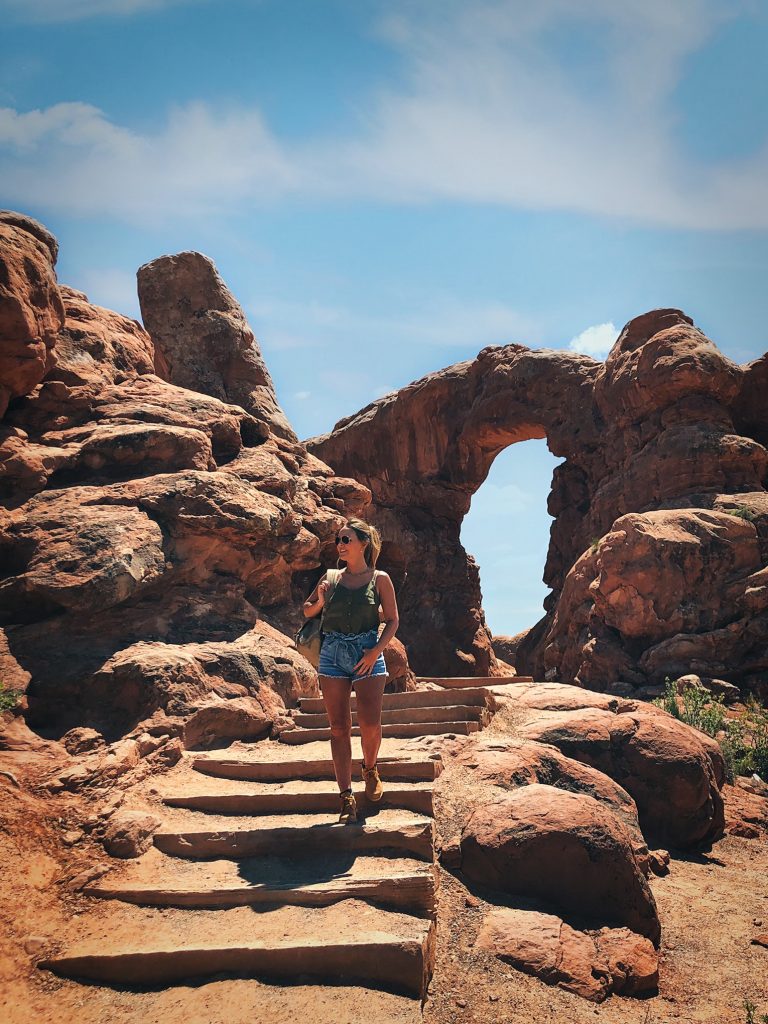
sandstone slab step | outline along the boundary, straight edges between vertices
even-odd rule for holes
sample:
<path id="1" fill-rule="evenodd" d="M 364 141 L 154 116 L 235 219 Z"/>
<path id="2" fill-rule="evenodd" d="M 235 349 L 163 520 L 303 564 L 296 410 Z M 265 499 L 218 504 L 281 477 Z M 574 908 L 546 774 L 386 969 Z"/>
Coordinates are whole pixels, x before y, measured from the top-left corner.
<path id="1" fill-rule="evenodd" d="M 239 858 L 278 853 L 288 856 L 313 852 L 391 850 L 406 851 L 419 858 L 432 861 L 434 853 L 434 826 L 432 818 L 403 811 L 383 809 L 358 823 L 345 825 L 337 822 L 335 814 L 306 814 L 284 815 L 279 818 L 226 817 L 204 814 L 186 809 L 168 808 L 169 819 L 154 835 L 154 845 L 164 853 L 180 857 L 219 858 Z"/>
<path id="2" fill-rule="evenodd" d="M 425 707 L 437 707 L 457 703 L 456 695 L 438 690 L 417 690 L 383 695 L 383 710 Z M 460 702 L 464 705 L 495 706 L 492 695 L 475 681 L 475 685 L 462 689 Z M 302 713 L 325 713 L 323 697 L 301 697 L 298 702 Z M 351 696 L 351 708 L 356 711 L 356 694 Z M 497 685 L 507 680 L 497 679 L 493 682 Z"/>
<path id="3" fill-rule="evenodd" d="M 287 781 L 301 779 L 326 779 L 331 780 L 335 778 L 332 760 L 328 757 L 274 761 L 253 760 L 247 757 L 212 756 L 196 757 L 191 762 L 195 771 L 220 778 L 260 781 Z M 433 757 L 394 758 L 380 756 L 378 762 L 380 776 L 384 782 L 412 780 L 434 780 L 442 772 L 443 762 L 439 756 Z M 353 759 L 352 770 L 354 779 L 359 781 L 361 777 L 360 759 Z"/>
<path id="4" fill-rule="evenodd" d="M 467 735 L 479 731 L 479 723 L 472 721 L 455 721 L 451 722 L 429 722 L 382 725 L 382 736 L 386 737 L 409 738 L 427 735 L 448 734 Z M 320 740 L 330 740 L 331 733 L 330 728 L 300 729 L 286 730 L 280 733 L 279 739 L 280 743 L 293 744 L 309 743 Z M 353 737 L 360 735 L 359 726 L 353 726 L 351 733 Z"/>
<path id="5" fill-rule="evenodd" d="M 339 793 L 335 782 L 292 781 L 281 783 L 250 783 L 239 781 L 217 781 L 199 775 L 187 785 L 188 792 L 168 792 L 163 797 L 163 803 L 173 807 L 183 807 L 218 814 L 251 815 L 313 812 L 330 814 L 339 813 Z M 387 808 L 406 809 L 427 815 L 433 814 L 433 790 L 430 782 L 386 783 L 381 800 L 375 804 L 367 800 L 362 785 L 353 786 L 359 809 L 364 812 Z"/>
<path id="6" fill-rule="evenodd" d="M 295 982 L 317 979 L 336 984 L 362 984 L 423 997 L 434 965 L 434 921 L 383 910 L 352 899 L 341 904 L 328 907 L 283 907 L 267 913 L 256 913 L 249 906 L 217 911 L 166 910 L 159 914 L 156 910 L 114 903 L 101 907 L 109 912 L 85 924 L 64 952 L 42 962 L 40 966 L 63 976 L 116 986 L 128 986 L 141 989 L 206 978 L 223 973 Z"/>
<path id="7" fill-rule="evenodd" d="M 486 706 L 455 704 L 433 707 L 413 707 L 391 710 L 384 710 L 381 717 L 382 725 L 424 722 L 461 721 L 477 721 L 483 726 L 487 725 L 490 719 L 490 713 Z M 292 718 L 300 728 L 321 728 L 329 726 L 326 713 L 307 713 L 292 711 Z M 352 725 L 358 725 L 357 711 L 352 711 Z"/>
<path id="8" fill-rule="evenodd" d="M 170 860 L 157 850 L 152 850 L 139 860 L 117 869 L 84 890 L 86 895 L 144 905 L 171 907 L 216 908 L 276 904 L 284 905 L 323 906 L 349 899 L 357 899 L 415 914 L 430 915 L 434 913 L 437 872 L 436 865 L 406 857 L 366 856 L 341 852 L 292 857 L 269 856 L 239 860 L 196 861 Z"/>
<path id="9" fill-rule="evenodd" d="M 423 677 L 417 677 L 417 684 L 431 684 L 440 686 L 447 689 L 453 689 L 474 688 L 480 686 L 488 686 L 518 683 L 529 683 L 533 681 L 533 677 L 527 676 L 485 677 Z"/>

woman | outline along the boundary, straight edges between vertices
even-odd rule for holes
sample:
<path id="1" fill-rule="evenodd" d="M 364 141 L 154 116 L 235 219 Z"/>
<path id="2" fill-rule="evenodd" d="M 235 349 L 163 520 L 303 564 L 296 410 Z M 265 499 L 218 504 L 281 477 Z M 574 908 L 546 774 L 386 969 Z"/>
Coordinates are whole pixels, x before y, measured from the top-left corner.
<path id="1" fill-rule="evenodd" d="M 349 519 L 336 537 L 338 559 L 344 566 L 333 589 L 326 573 L 302 608 L 307 619 L 323 612 L 323 641 L 318 669 L 319 681 L 331 728 L 331 750 L 341 801 L 340 823 L 357 821 L 357 807 L 351 788 L 351 688 L 355 687 L 358 719 L 363 755 L 362 771 L 366 796 L 375 803 L 381 799 L 383 791 L 377 767 L 377 760 L 381 739 L 381 707 L 387 672 L 383 651 L 396 632 L 399 622 L 394 588 L 389 575 L 374 568 L 382 545 L 379 533 L 374 527 L 358 519 Z M 377 630 L 382 619 L 386 626 L 379 638 Z"/>

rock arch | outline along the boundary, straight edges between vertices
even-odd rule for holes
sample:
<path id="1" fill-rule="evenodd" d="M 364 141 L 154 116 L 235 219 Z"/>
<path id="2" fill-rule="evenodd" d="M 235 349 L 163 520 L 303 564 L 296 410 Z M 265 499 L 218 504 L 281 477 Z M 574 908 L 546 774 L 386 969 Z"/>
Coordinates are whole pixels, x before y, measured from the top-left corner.
<path id="1" fill-rule="evenodd" d="M 733 363 L 680 310 L 666 309 L 647 313 L 627 323 L 605 363 L 568 351 L 532 350 L 518 344 L 484 349 L 477 358 L 434 373 L 340 421 L 330 434 L 307 441 L 308 448 L 336 470 L 363 482 L 373 493 L 372 517 L 399 552 L 405 577 L 401 585 L 402 635 L 417 673 L 492 675 L 497 668 L 482 610 L 478 568 L 459 542 L 461 522 L 498 452 L 517 441 L 545 437 L 552 453 L 566 460 L 555 470 L 548 506 L 554 520 L 543 580 L 553 591 L 545 602 L 546 614 L 520 646 L 518 665 L 540 676 L 603 686 L 617 676 L 639 684 L 645 677 L 639 667 L 644 638 L 632 638 L 595 617 L 589 588 L 599 573 L 599 564 L 589 564 L 580 589 L 570 577 L 622 515 L 673 509 L 718 509 L 717 501 L 729 495 L 764 495 L 768 476 L 768 452 L 755 438 L 765 438 L 767 414 L 755 402 L 768 357 L 744 368 Z M 768 550 L 768 505 L 752 522 L 758 571 Z M 584 607 L 575 636 L 562 598 L 564 594 Z"/>

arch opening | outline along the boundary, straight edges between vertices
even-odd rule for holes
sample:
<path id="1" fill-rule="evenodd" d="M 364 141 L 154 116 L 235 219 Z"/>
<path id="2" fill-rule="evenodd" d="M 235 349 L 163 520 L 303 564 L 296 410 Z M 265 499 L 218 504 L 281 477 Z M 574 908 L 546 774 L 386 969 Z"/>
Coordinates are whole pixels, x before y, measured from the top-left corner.
<path id="1" fill-rule="evenodd" d="M 478 565 L 485 622 L 493 636 L 514 636 L 533 627 L 544 615 L 543 601 L 552 591 L 543 581 L 553 519 L 546 510 L 555 468 L 565 461 L 551 454 L 544 439 L 530 439 L 510 444 L 497 455 L 484 482 L 472 497 L 470 509 L 461 524 L 461 544 Z"/>

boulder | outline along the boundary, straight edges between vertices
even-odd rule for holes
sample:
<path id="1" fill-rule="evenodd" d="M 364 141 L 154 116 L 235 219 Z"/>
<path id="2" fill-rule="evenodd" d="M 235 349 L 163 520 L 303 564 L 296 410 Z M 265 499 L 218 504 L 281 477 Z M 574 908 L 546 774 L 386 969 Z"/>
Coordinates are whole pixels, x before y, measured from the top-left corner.
<path id="1" fill-rule="evenodd" d="M 647 876 L 651 869 L 650 855 L 638 821 L 637 809 L 634 801 L 624 789 L 603 773 L 563 754 L 556 747 L 529 741 L 480 736 L 469 741 L 457 758 L 457 763 L 471 769 L 480 791 L 485 793 L 489 785 L 508 791 L 536 783 L 557 788 L 569 792 L 587 795 L 605 806 L 619 816 L 631 836 L 634 855 L 642 872 Z"/>
<path id="2" fill-rule="evenodd" d="M 183 737 L 184 748 L 188 749 L 212 746 L 221 741 L 234 739 L 253 740 L 264 738 L 269 732 L 275 718 L 283 708 L 277 700 L 271 701 L 270 714 L 259 701 L 251 697 L 242 697 L 228 700 L 219 700 L 202 706 L 185 721 Z"/>
<path id="3" fill-rule="evenodd" d="M 507 894 L 533 898 L 602 924 L 626 926 L 659 944 L 660 926 L 653 895 L 635 856 L 632 833 L 610 807 L 584 794 L 568 792 L 552 786 L 533 783 L 483 803 L 472 812 L 461 833 L 462 872 L 473 882 Z"/>
<path id="4" fill-rule="evenodd" d="M 476 941 L 477 947 L 491 952 L 522 971 L 536 976 L 546 983 L 557 986 L 594 1002 L 601 1002 L 612 993 L 639 996 L 655 994 L 658 986 L 658 954 L 651 941 L 625 928 L 615 929 L 605 928 L 592 932 L 578 931 L 554 915 L 534 911 L 499 907 L 487 914 Z"/>
<path id="5" fill-rule="evenodd" d="M 725 703 L 730 704 L 737 702 L 741 696 L 739 688 L 724 680 L 702 677 L 695 674 L 687 674 L 678 678 L 675 683 L 678 693 L 682 694 L 689 689 L 702 689 L 722 699 Z"/>
<path id="6" fill-rule="evenodd" d="M 581 711 L 551 712 L 521 726 L 520 733 L 525 739 L 554 745 L 569 757 L 596 768 L 623 786 L 636 802 L 643 834 L 654 844 L 686 848 L 714 841 L 723 834 L 723 803 L 720 790 L 724 777 L 724 765 L 717 743 L 654 706 L 635 703 L 634 707 L 619 713 L 592 708 Z"/>

